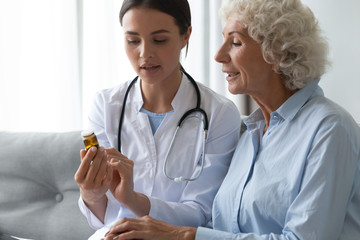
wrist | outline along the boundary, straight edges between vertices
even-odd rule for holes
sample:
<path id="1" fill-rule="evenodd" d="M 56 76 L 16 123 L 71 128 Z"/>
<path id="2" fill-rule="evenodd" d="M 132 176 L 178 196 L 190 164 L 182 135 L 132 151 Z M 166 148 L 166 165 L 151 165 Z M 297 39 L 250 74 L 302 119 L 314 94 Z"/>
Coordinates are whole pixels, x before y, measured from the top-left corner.
<path id="1" fill-rule="evenodd" d="M 123 204 L 125 207 L 129 209 L 138 217 L 144 216 L 149 214 L 150 210 L 150 201 L 147 196 L 141 193 L 135 192 L 134 191 L 132 195 L 127 202 Z"/>
<path id="2" fill-rule="evenodd" d="M 186 240 L 195 240 L 197 228 L 189 227 L 181 227 L 181 228 L 178 233 L 179 239 Z"/>
<path id="3" fill-rule="evenodd" d="M 82 199 L 87 206 L 94 206 L 107 204 L 107 196 L 105 194 L 100 197 L 95 197 L 93 196 L 89 197 L 80 190 L 80 194 Z"/>

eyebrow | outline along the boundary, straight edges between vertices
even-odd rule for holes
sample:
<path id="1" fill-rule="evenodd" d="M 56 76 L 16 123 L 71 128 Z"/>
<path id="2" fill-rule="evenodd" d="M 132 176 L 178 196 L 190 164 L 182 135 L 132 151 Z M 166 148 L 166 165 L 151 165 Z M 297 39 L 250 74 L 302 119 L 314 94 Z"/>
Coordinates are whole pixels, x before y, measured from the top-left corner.
<path id="1" fill-rule="evenodd" d="M 169 31 L 167 30 L 161 29 L 153 32 L 151 32 L 151 36 L 152 35 L 163 33 L 169 33 Z M 139 33 L 131 31 L 126 31 L 125 34 L 130 35 L 139 35 Z"/>
<path id="2" fill-rule="evenodd" d="M 248 36 L 247 36 L 243 33 L 239 31 L 232 31 L 228 33 L 228 35 L 237 34 L 238 34 L 244 37 L 244 38 L 248 38 Z"/>

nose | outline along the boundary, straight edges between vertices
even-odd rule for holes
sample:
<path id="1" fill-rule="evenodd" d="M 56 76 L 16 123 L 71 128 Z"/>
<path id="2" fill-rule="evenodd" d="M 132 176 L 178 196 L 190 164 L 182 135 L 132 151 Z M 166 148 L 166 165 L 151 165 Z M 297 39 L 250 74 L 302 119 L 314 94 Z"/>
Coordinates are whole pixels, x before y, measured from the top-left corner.
<path id="1" fill-rule="evenodd" d="M 149 58 L 153 57 L 153 49 L 151 44 L 147 42 L 143 41 L 140 47 L 140 57 L 145 58 Z"/>
<path id="2" fill-rule="evenodd" d="M 226 50 L 224 43 L 219 49 L 216 54 L 214 58 L 217 62 L 221 63 L 225 63 L 230 61 L 230 57 Z"/>

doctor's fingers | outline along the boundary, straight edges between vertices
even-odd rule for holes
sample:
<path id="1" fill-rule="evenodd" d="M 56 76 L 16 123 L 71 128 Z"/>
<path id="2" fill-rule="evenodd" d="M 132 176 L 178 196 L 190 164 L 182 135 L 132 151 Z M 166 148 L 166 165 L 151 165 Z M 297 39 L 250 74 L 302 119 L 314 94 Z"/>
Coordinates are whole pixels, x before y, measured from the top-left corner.
<path id="1" fill-rule="evenodd" d="M 107 156 L 105 151 L 103 147 L 99 147 L 98 149 L 94 147 L 92 147 L 86 154 L 81 163 L 77 174 L 77 178 L 80 182 L 84 182 L 92 183 L 95 179 L 99 172 L 103 173 L 106 168 L 107 162 Z"/>
<path id="2" fill-rule="evenodd" d="M 97 151 L 97 147 L 93 147 L 86 151 L 83 148 L 80 152 L 81 162 L 77 171 L 74 176 L 75 180 L 77 183 L 81 183 L 85 178 L 89 169 L 92 160 L 95 156 Z"/>
<path id="3" fill-rule="evenodd" d="M 114 156 L 122 156 L 126 157 L 124 155 L 114 148 L 107 148 L 105 149 L 108 155 L 111 156 L 109 155 Z"/>
<path id="4" fill-rule="evenodd" d="M 107 161 L 106 156 L 104 160 L 103 161 L 107 164 L 102 164 L 99 169 L 94 179 L 92 179 L 90 176 L 88 183 L 91 184 L 91 180 L 93 180 L 92 184 L 92 187 L 95 189 L 105 186 L 108 188 L 110 185 L 110 184 L 112 177 L 112 169 L 110 165 Z"/>
<path id="5" fill-rule="evenodd" d="M 87 152 L 85 149 L 81 149 L 80 152 L 81 162 L 85 156 Z"/>
<path id="6" fill-rule="evenodd" d="M 111 158 L 110 160 L 110 164 L 114 170 L 116 170 L 120 175 L 121 176 L 124 174 L 131 174 L 131 177 L 133 173 L 134 163 L 133 161 L 126 158 Z"/>
<path id="7" fill-rule="evenodd" d="M 125 155 L 119 154 L 113 154 L 107 151 L 106 152 L 108 156 L 108 160 L 109 162 L 114 161 L 121 161 L 128 162 L 133 160 L 128 159 Z M 115 160 L 112 160 L 113 159 Z"/>
<path id="8" fill-rule="evenodd" d="M 107 160 L 107 155 L 103 147 L 98 147 L 98 151 L 91 164 L 90 165 L 89 169 L 86 176 L 86 180 L 90 185 L 92 182 L 96 185 L 100 185 L 99 184 L 105 176 L 108 163 Z"/>

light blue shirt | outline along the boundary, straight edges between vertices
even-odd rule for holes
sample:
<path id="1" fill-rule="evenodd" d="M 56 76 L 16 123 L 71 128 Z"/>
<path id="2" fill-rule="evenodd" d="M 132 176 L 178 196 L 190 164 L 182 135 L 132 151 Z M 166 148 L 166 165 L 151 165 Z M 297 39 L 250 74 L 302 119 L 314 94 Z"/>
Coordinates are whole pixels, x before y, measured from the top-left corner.
<path id="1" fill-rule="evenodd" d="M 259 109 L 243 121 L 248 129 L 242 134 L 236 150 L 228 173 L 214 200 L 213 211 L 213 226 L 215 230 L 199 227 L 196 236 L 196 240 L 227 239 L 301 239 L 309 240 L 320 239 L 326 240 L 337 239 L 360 240 L 360 129 L 349 114 L 340 107 L 325 97 L 317 81 L 313 81 L 288 99 L 281 107 L 271 114 L 271 119 L 267 132 L 262 135 L 265 123 L 262 113 Z"/>
<path id="2" fill-rule="evenodd" d="M 162 121 L 165 117 L 167 113 L 154 113 L 147 110 L 141 107 L 140 112 L 146 113 L 148 115 L 149 121 L 152 130 L 153 136 L 160 125 Z M 169 111 L 172 112 L 174 111 Z"/>

